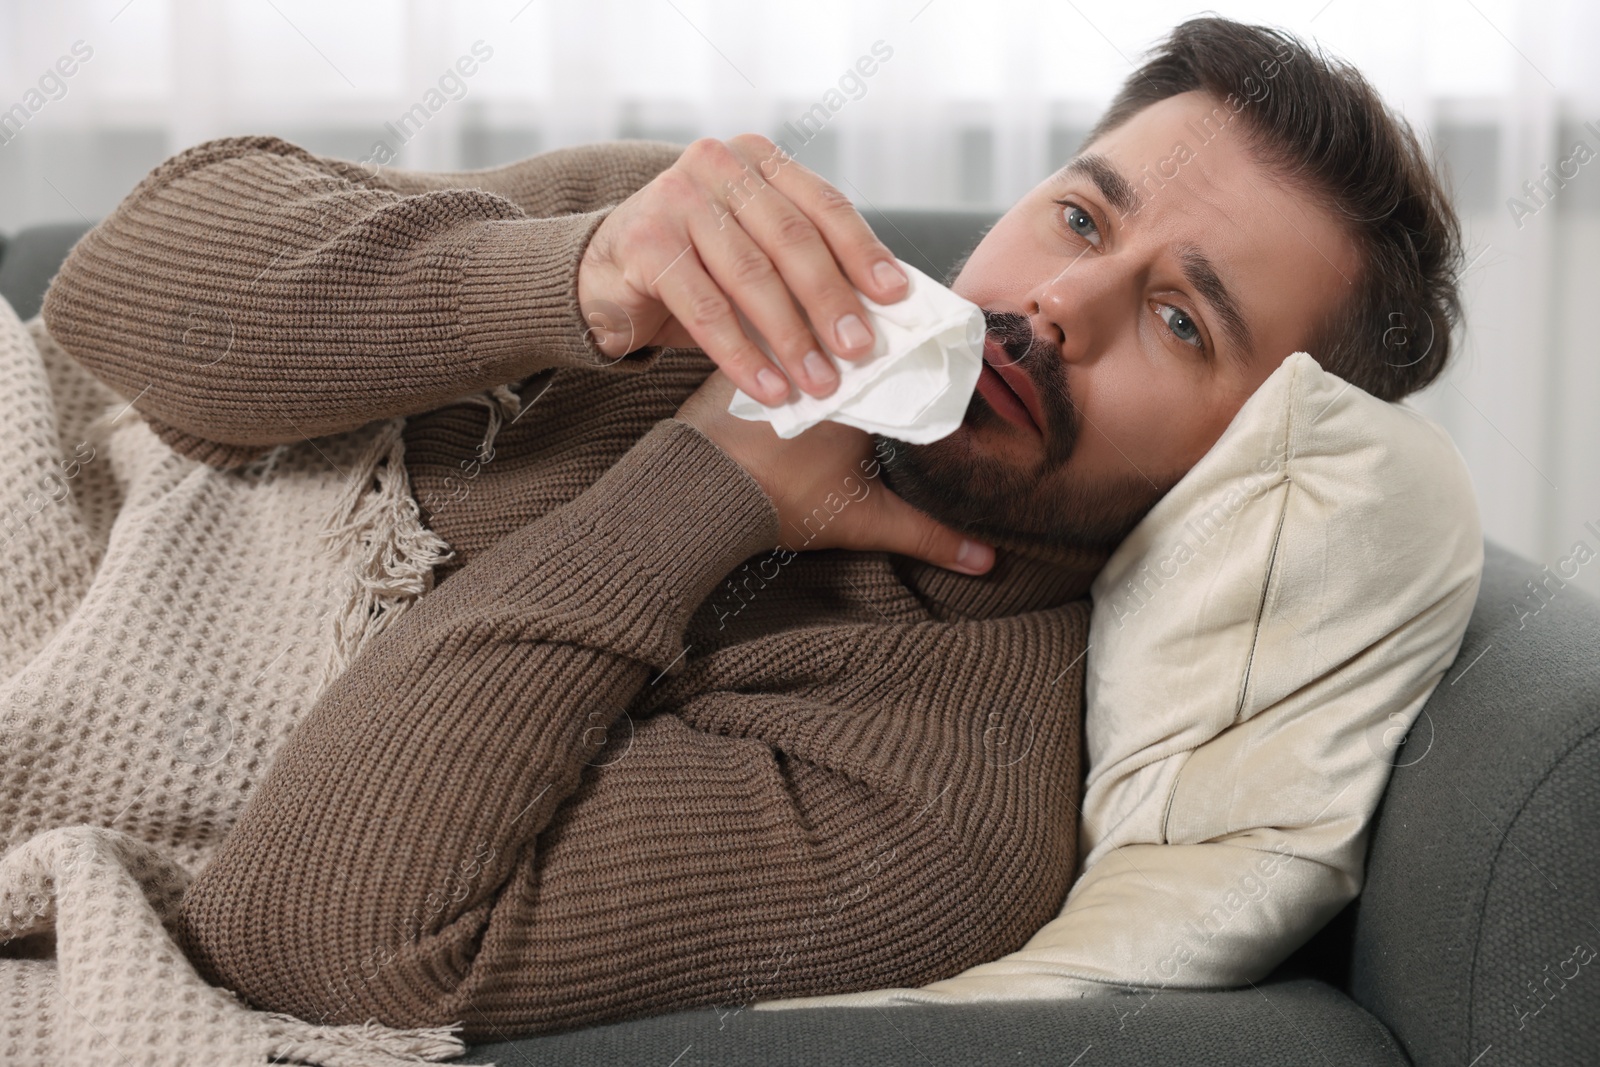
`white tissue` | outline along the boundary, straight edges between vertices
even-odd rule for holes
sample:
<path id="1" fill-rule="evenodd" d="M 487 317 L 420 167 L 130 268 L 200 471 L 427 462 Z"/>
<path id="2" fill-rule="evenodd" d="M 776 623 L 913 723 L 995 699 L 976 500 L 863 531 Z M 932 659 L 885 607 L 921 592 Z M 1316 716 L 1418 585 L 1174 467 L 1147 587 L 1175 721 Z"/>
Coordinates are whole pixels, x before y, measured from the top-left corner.
<path id="1" fill-rule="evenodd" d="M 912 443 L 929 443 L 952 433 L 961 423 L 980 375 L 986 323 L 981 309 L 910 265 L 896 260 L 910 281 L 908 296 L 892 304 L 879 304 L 859 293 L 875 337 L 871 355 L 848 361 L 828 352 L 841 381 L 832 394 L 815 398 L 792 387 L 791 399 L 775 407 L 767 407 L 742 391 L 735 391 L 728 411 L 746 420 L 771 422 L 780 438 L 792 438 L 821 421 L 830 420 Z M 781 371 L 766 341 L 741 313 L 740 325 Z M 828 330 L 813 330 L 816 334 L 832 336 Z"/>

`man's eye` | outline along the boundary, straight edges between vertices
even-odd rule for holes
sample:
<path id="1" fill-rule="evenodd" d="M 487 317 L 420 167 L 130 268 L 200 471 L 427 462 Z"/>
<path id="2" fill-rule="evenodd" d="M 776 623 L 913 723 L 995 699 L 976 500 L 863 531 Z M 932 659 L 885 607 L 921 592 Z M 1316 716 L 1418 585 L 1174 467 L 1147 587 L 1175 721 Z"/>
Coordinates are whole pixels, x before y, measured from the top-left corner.
<path id="1" fill-rule="evenodd" d="M 1072 232 L 1098 246 L 1100 236 L 1093 217 L 1081 207 L 1069 201 L 1055 200 L 1053 202 L 1063 207 L 1062 217 L 1067 227 Z"/>
<path id="2" fill-rule="evenodd" d="M 1158 305 L 1158 313 L 1171 331 L 1179 340 L 1194 347 L 1203 349 L 1204 343 L 1197 326 L 1187 314 L 1179 308 L 1169 305 Z"/>

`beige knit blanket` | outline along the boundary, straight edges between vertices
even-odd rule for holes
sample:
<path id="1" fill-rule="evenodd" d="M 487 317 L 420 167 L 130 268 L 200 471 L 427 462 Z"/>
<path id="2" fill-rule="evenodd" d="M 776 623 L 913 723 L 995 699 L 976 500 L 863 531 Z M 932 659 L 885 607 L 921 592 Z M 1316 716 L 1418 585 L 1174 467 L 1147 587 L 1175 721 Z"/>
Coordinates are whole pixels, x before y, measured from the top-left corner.
<path id="1" fill-rule="evenodd" d="M 177 454 L 159 441 L 125 399 L 102 385 L 52 341 L 37 316 L 24 326 L 0 299 L 0 540 L 4 541 L 5 580 L 0 582 L 0 1009 L 0 1063 L 11 1065 L 311 1063 L 339 1067 L 370 1067 L 452 1058 L 464 1050 L 454 1028 L 402 1031 L 380 1026 L 319 1026 L 283 1015 L 258 1012 L 198 977 L 170 935 L 168 923 L 185 888 L 226 836 L 280 745 L 326 686 L 370 638 L 432 586 L 432 567 L 449 547 L 422 526 L 404 474 L 400 419 L 275 450 L 245 468 L 224 473 Z M 491 408 L 490 434 L 520 402 L 503 388 L 473 397 Z"/>

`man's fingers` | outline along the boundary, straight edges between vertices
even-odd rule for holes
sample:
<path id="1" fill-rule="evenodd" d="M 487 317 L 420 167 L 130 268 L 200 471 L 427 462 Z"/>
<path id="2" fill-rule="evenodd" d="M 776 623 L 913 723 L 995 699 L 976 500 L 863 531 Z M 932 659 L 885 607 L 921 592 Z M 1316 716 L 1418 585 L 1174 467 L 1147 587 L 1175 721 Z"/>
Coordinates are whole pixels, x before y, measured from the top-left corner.
<path id="1" fill-rule="evenodd" d="M 730 198 L 731 216 L 770 259 L 803 308 L 816 335 L 831 351 L 849 360 L 870 355 L 874 341 L 866 309 L 814 219 L 791 201 L 777 185 L 764 181 L 751 193 L 748 182 Z M 746 159 L 745 175 L 759 179 L 783 165 L 781 151 L 774 148 L 772 157 L 757 156 Z M 746 135 L 731 142 L 743 152 L 760 148 L 765 139 Z M 718 224 L 728 225 L 726 216 Z M 868 296 L 877 297 L 869 288 Z"/>
<path id="2" fill-rule="evenodd" d="M 968 538 L 913 507 L 891 491 L 884 489 L 881 494 L 878 514 L 871 519 L 877 526 L 880 549 L 914 557 L 960 573 L 979 574 L 987 572 L 994 563 L 994 551 L 992 547 Z"/>
<path id="3" fill-rule="evenodd" d="M 709 218 L 691 224 L 691 237 L 707 271 L 768 343 L 787 375 L 807 392 L 818 397 L 831 394 L 839 379 L 832 360 L 797 308 L 788 279 L 739 223 L 724 215 L 714 222 Z M 828 253 L 816 237 L 817 253 L 826 258 Z M 778 195 L 770 192 L 769 199 L 776 202 Z"/>
<path id="4" fill-rule="evenodd" d="M 718 226 L 736 221 L 765 253 L 804 308 L 813 330 L 832 352 L 846 359 L 866 358 L 873 349 L 873 330 L 856 288 L 872 299 L 886 304 L 902 298 L 910 289 L 893 258 L 842 194 L 764 137 L 747 133 L 698 152 L 691 161 L 718 201 Z M 803 203 L 792 195 L 794 189 L 806 195 Z"/>
<path id="5" fill-rule="evenodd" d="M 746 393 L 768 405 L 781 404 L 790 393 L 789 383 L 756 344 L 744 332 L 727 297 L 708 274 L 696 252 L 692 248 L 659 276 L 655 286 L 660 300 L 705 353 Z"/>
<path id="6" fill-rule="evenodd" d="M 879 303 L 893 303 L 908 294 L 909 284 L 891 252 L 877 237 L 845 194 L 761 136 L 746 134 L 729 141 L 742 152 L 753 152 L 772 160 L 760 173 L 814 224 L 851 284 Z"/>

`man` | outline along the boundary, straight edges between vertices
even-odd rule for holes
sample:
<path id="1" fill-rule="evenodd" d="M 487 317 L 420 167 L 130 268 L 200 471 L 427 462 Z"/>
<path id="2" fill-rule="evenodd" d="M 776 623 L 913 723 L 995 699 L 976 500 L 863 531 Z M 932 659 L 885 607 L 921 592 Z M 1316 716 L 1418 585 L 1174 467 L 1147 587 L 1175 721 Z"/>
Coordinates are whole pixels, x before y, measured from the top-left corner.
<path id="1" fill-rule="evenodd" d="M 322 1020 L 415 1026 L 462 1020 L 474 1041 L 707 1004 L 926 983 L 1015 949 L 1058 910 L 1075 870 L 1082 675 L 1090 582 L 1116 543 L 1217 438 L 1254 388 L 1293 350 L 1387 400 L 1422 387 L 1444 368 L 1456 314 L 1457 221 L 1413 138 L 1356 74 L 1273 32 L 1209 18 L 1185 24 L 1125 86 L 1076 159 L 1017 202 L 970 253 L 953 285 L 990 316 L 989 362 L 961 429 L 916 447 L 827 422 L 791 440 L 725 413 L 734 384 L 762 396 L 765 356 L 735 328 L 734 305 L 770 340 L 786 377 L 816 395 L 834 388 L 817 346 L 858 358 L 871 342 L 852 287 L 889 302 L 905 283 L 875 268 L 891 259 L 839 194 L 762 139 L 585 146 L 474 174 L 369 173 L 267 137 L 210 142 L 162 164 L 72 253 L 45 302 L 51 335 L 125 394 L 176 450 L 226 468 L 314 437 L 404 414 L 406 474 L 427 522 L 456 552 L 418 604 L 370 643 L 300 722 L 215 858 L 184 896 L 177 932 L 200 969 L 256 1006 Z M 531 413 L 500 426 L 462 396 L 512 383 Z M 1399 359 L 1381 343 L 1392 313 L 1435 330 L 1428 352 Z M 1025 759 L 1004 749 L 1024 721 L 1034 729 Z"/>

